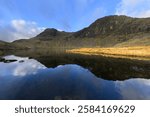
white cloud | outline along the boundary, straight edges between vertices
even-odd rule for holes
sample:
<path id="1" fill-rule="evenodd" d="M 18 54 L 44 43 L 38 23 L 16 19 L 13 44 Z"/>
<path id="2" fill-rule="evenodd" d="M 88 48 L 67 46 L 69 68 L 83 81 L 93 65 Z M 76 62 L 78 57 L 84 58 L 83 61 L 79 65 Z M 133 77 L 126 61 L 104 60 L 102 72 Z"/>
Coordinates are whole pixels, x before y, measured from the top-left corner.
<path id="1" fill-rule="evenodd" d="M 18 39 L 27 39 L 35 36 L 41 32 L 46 28 L 42 27 L 38 27 L 36 23 L 36 22 L 31 21 L 27 21 L 20 19 L 18 20 L 14 19 L 16 20 L 12 20 L 9 24 L 9 25 L 1 27 L 0 30 L 0 40 L 6 41 L 10 42 Z"/>
<path id="2" fill-rule="evenodd" d="M 121 1 L 118 5 L 117 9 L 116 10 L 116 14 L 119 15 L 125 15 L 135 17 L 150 17 L 150 4 L 149 6 L 150 0 L 121 0 Z"/>
<path id="3" fill-rule="evenodd" d="M 11 24 L 17 31 L 23 30 L 26 25 L 26 22 L 23 20 L 13 20 L 12 19 Z"/>

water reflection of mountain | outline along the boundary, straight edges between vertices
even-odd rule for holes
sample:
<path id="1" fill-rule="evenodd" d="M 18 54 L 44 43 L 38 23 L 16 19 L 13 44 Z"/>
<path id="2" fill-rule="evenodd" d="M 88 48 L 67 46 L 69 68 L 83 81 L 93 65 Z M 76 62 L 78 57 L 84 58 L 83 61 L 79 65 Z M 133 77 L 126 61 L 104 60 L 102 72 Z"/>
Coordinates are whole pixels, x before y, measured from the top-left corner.
<path id="1" fill-rule="evenodd" d="M 140 77 L 141 78 L 150 78 L 150 62 L 139 61 L 135 60 L 123 59 L 117 59 L 104 57 L 92 56 L 73 55 L 69 56 L 65 55 L 67 56 L 59 56 L 57 57 L 53 56 L 49 56 L 37 58 L 37 60 L 48 67 L 55 67 L 58 65 L 72 64 L 76 64 L 88 69 L 98 77 L 103 77 L 104 79 L 111 80 L 123 80 L 131 78 L 131 77 L 134 78 Z"/>
<path id="2" fill-rule="evenodd" d="M 69 65 L 60 65 L 54 68 L 47 68 L 40 63 L 36 60 L 27 58 L 22 58 L 14 56 L 8 56 L 4 59 L 17 59 L 17 61 L 9 63 L 6 63 L 0 62 L 0 67 L 3 66 L 2 70 L 0 72 L 0 99 L 150 99 L 150 80 L 143 79 L 137 78 L 139 79 L 131 79 L 123 81 L 111 81 L 102 79 L 102 77 L 97 78 L 96 76 L 87 69 L 84 68 L 78 65 L 71 64 Z"/>
<path id="3" fill-rule="evenodd" d="M 27 56 L 35 59 L 47 67 L 56 67 L 59 65 L 72 64 L 76 64 L 88 69 L 98 77 L 101 77 L 108 80 L 123 80 L 131 78 L 145 78 L 149 79 L 150 77 L 150 61 L 145 61 L 130 59 L 124 59 L 105 57 L 99 56 L 95 56 L 81 55 L 65 53 L 63 49 L 61 50 L 57 50 L 53 49 L 55 50 L 51 50 L 45 51 L 47 50 L 25 51 L 19 51 L 11 52 L 9 53 L 14 53 L 15 55 L 22 56 Z"/>

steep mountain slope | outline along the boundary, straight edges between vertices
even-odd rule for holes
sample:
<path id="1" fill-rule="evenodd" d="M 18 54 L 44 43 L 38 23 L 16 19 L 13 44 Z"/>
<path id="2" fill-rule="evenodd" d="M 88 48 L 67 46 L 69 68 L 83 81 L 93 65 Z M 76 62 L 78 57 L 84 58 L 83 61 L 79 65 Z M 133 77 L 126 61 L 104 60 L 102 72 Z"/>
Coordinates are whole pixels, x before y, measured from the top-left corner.
<path id="1" fill-rule="evenodd" d="M 126 35 L 140 33 L 149 33 L 150 31 L 150 18 L 133 18 L 125 16 L 108 16 L 97 20 L 87 28 L 84 29 L 75 33 L 74 35 L 77 37 L 93 37 L 100 36 L 117 35 Z"/>
<path id="2" fill-rule="evenodd" d="M 88 27 L 75 33 L 74 32 L 74 37 L 79 38 L 93 38 L 97 40 L 96 42 L 100 44 L 96 46 L 108 47 L 115 46 L 117 46 L 119 43 L 119 46 L 131 46 L 146 45 L 150 45 L 150 18 L 135 18 L 124 16 L 108 16 L 97 20 L 92 24 Z"/>

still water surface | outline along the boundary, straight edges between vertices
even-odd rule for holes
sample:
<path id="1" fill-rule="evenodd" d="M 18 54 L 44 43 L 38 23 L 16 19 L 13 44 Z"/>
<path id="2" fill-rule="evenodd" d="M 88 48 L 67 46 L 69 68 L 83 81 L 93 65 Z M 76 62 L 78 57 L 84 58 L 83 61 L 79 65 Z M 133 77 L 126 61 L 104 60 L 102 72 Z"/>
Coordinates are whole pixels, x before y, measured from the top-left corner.
<path id="1" fill-rule="evenodd" d="M 102 59 L 88 60 L 86 56 L 85 59 L 78 57 L 78 59 L 73 57 L 73 58 L 63 57 L 58 60 L 54 59 L 54 61 L 52 57 L 38 57 L 37 60 L 32 58 L 26 57 L 20 57 L 12 55 L 2 57 L 5 59 L 0 62 L 0 99 L 60 99 L 104 99 L 102 100 L 111 99 L 111 100 L 118 99 L 150 99 L 150 93 L 149 66 L 139 64 L 133 66 L 133 62 L 129 62 L 125 63 L 117 60 L 117 62 L 109 59 L 105 61 Z M 75 61 L 69 63 L 67 61 Z M 121 66 L 118 68 L 116 67 Z M 111 62 L 111 64 L 108 63 Z"/>

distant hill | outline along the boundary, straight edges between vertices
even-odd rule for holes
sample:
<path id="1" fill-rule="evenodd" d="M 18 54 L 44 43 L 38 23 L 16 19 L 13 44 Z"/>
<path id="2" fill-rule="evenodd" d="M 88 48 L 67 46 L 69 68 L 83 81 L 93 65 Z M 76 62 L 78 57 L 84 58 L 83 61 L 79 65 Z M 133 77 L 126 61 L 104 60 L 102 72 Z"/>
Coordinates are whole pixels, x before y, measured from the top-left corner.
<path id="1" fill-rule="evenodd" d="M 5 47 L 7 43 L 7 42 L 0 41 L 0 50 L 3 50 Z"/>
<path id="2" fill-rule="evenodd" d="M 45 30 L 35 37 L 36 39 L 45 40 L 49 40 L 57 38 L 63 38 L 63 39 L 67 37 L 72 34 L 72 33 L 61 31 L 59 31 L 53 28 L 49 28 Z"/>
<path id="3" fill-rule="evenodd" d="M 141 46 L 150 45 L 150 18 L 135 18 L 124 16 L 119 16 L 116 15 L 112 16 L 108 16 L 101 18 L 97 20 L 88 27 L 83 29 L 79 31 L 70 33 L 70 32 L 59 31 L 53 28 L 49 28 L 45 30 L 36 36 L 28 40 L 19 40 L 15 41 L 10 45 L 20 48 L 41 48 L 62 47 L 74 47 L 72 48 L 79 47 L 100 47 L 127 46 Z"/>

